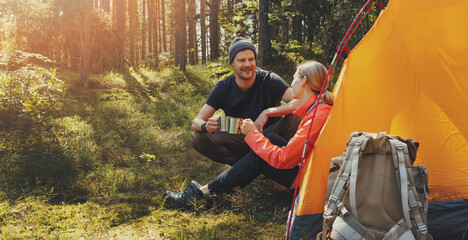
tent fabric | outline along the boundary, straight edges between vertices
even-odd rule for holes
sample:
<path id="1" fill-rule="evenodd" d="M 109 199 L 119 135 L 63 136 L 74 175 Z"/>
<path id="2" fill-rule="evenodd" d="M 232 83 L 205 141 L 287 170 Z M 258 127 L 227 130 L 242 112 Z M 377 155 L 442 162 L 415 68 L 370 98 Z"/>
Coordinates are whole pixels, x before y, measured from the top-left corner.
<path id="1" fill-rule="evenodd" d="M 323 217 L 321 213 L 316 214 L 304 215 L 300 216 L 296 215 L 297 207 L 298 202 L 299 203 L 300 199 L 298 196 L 295 201 L 295 206 L 293 211 L 292 219 L 287 220 L 291 222 L 291 226 L 289 230 L 289 240 L 298 239 L 315 239 L 316 237 L 322 230 Z"/>
<path id="2" fill-rule="evenodd" d="M 350 134 L 355 131 L 376 133 L 385 131 L 389 134 L 400 136 L 418 141 L 420 145 L 415 165 L 425 165 L 429 173 L 430 201 L 447 201 L 468 199 L 468 25 L 466 21 L 468 10 L 468 0 L 391 0 L 368 33 L 350 53 L 347 60 L 343 64 L 334 92 L 336 99 L 335 104 L 310 156 L 303 168 L 299 195 L 300 199 L 297 210 L 297 216 L 322 213 L 326 195 L 327 179 L 331 158 L 341 155 L 346 147 L 346 142 Z"/>

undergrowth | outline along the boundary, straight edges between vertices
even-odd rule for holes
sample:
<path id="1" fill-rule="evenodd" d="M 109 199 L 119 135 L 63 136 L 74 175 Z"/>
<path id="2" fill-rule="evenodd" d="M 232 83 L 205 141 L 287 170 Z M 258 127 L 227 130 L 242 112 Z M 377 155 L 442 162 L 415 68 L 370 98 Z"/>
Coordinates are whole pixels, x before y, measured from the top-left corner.
<path id="1" fill-rule="evenodd" d="M 192 133 L 189 126 L 216 82 L 232 73 L 232 69 L 228 64 L 212 63 L 206 65 L 188 66 L 186 73 L 170 66 L 157 72 L 144 68 L 91 76 L 89 88 L 82 88 L 76 73 L 29 67 L 28 71 L 49 73 L 44 81 L 61 83 L 49 86 L 49 90 L 30 95 L 39 99 L 26 106 L 23 101 L 16 101 L 16 109 L 9 109 L 20 121 L 13 122 L 21 127 L 35 119 L 34 131 L 24 133 L 30 140 L 28 145 L 13 136 L 18 129 L 3 125 L 0 146 L 1 179 L 0 184 L 0 239 L 38 238 L 43 239 L 277 239 L 284 237 L 286 217 L 291 199 L 290 192 L 273 190 L 273 182 L 262 177 L 240 192 L 219 196 L 210 204 L 200 204 L 195 212 L 169 209 L 163 205 L 162 194 L 165 190 L 180 190 L 193 179 L 205 183 L 226 168 L 205 158 L 193 150 L 190 144 Z M 0 82 L 5 89 L 14 88 L 25 96 L 32 85 L 14 85 L 11 79 L 12 71 L 27 71 L 18 64 L 15 69 L 1 69 L 3 74 Z M 3 104 L 2 111 L 9 110 Z M 0 91 L 4 96 L 7 91 Z"/>

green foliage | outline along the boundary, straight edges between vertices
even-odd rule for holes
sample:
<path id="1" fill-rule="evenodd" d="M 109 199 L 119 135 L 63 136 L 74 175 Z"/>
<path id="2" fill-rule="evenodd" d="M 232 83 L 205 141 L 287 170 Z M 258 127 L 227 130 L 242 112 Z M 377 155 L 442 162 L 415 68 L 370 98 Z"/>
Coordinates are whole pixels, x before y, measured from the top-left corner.
<path id="1" fill-rule="evenodd" d="M 56 77 L 55 69 L 48 69 L 32 65 L 28 63 L 31 59 L 42 62 L 49 63 L 50 61 L 43 57 L 36 54 L 29 54 L 17 52 L 17 54 L 10 56 L 2 55 L 0 66 L 5 70 L 0 73 L 0 121 L 1 119 L 0 131 L 4 131 L 15 143 L 14 137 L 21 137 L 15 141 L 20 140 L 24 142 L 28 135 L 34 135 L 51 127 L 51 120 L 56 112 L 59 110 L 59 98 L 63 97 L 64 88 L 61 80 Z"/>
<path id="2" fill-rule="evenodd" d="M 65 153 L 62 147 L 57 140 L 54 129 L 54 118 L 58 115 L 61 105 L 60 100 L 63 96 L 65 89 L 61 80 L 56 77 L 55 69 L 48 69 L 27 63 L 31 59 L 47 63 L 51 61 L 40 56 L 17 52 L 14 56 L 2 56 L 4 69 L 0 74 L 0 176 L 8 185 L 1 185 L 2 188 L 10 185 L 10 193 L 20 193 L 16 189 L 26 189 L 30 186 L 39 185 L 50 185 L 58 189 L 64 189 L 75 174 L 73 162 Z"/>
<path id="3" fill-rule="evenodd" d="M 305 32 L 307 42 L 310 49 L 318 46 L 321 50 L 320 54 L 316 51 L 315 59 L 322 62 L 331 62 L 335 52 L 349 27 L 358 13 L 364 5 L 366 1 L 352 1 L 340 0 L 336 1 L 318 0 L 301 0 L 296 2 L 294 6 L 296 11 L 304 17 L 304 22 L 307 27 L 308 32 Z M 360 41 L 368 31 L 380 12 L 380 9 L 377 5 L 362 22 L 355 32 L 347 46 L 351 49 Z M 385 7 L 386 1 L 383 2 Z"/>
<path id="4" fill-rule="evenodd" d="M 53 12 L 53 1 L 47 1 L 25 0 L 21 1 L 13 0 L 0 0 L 0 16 L 2 24 L 8 22 L 12 25 L 10 27 L 11 37 L 6 41 L 12 41 L 11 45 L 16 47 L 16 49 L 31 51 L 42 54 L 46 53 L 51 42 L 54 41 L 53 20 L 53 15 L 50 14 Z"/>
<path id="5" fill-rule="evenodd" d="M 8 213 L 10 209 L 10 205 L 8 201 L 1 201 L 0 204 L 0 226 L 2 225 L 4 220 Z"/>
<path id="6" fill-rule="evenodd" d="M 32 238 L 91 239 L 126 238 L 135 239 L 278 239 L 283 237 L 286 219 L 290 203 L 290 193 L 272 190 L 272 181 L 261 178 L 240 192 L 216 197 L 214 201 L 197 205 L 197 212 L 191 213 L 165 208 L 161 197 L 164 190 L 178 190 L 193 178 L 204 184 L 226 167 L 209 161 L 194 151 L 190 143 L 192 133 L 191 124 L 214 84 L 233 73 L 226 56 L 206 65 L 187 66 L 187 72 L 172 66 L 173 60 L 171 54 L 167 52 L 155 56 L 149 53 L 136 69 L 131 68 L 122 72 L 111 71 L 106 74 L 91 75 L 88 88 L 83 88 L 76 73 L 53 69 L 58 65 L 78 69 L 80 26 L 84 15 L 89 14 L 91 31 L 94 35 L 89 47 L 91 54 L 91 68 L 100 71 L 111 68 L 115 59 L 115 37 L 109 15 L 83 11 L 82 1 L 67 0 L 47 1 L 26 1 L 0 0 L 0 21 L 14 17 L 14 21 L 1 21 L 8 39 L 2 39 L 2 48 L 11 52 L 0 56 L 0 239 Z M 272 35 L 273 59 L 263 68 L 276 72 L 290 83 L 297 64 L 313 59 L 328 65 L 347 28 L 364 1 L 288 0 L 272 0 L 269 16 L 273 31 Z M 232 17 L 223 10 L 219 19 L 222 27 L 221 48 L 226 54 L 233 36 L 244 36 L 257 42 L 258 1 L 242 1 L 235 5 Z M 378 13 L 374 10 L 357 30 L 349 45 L 351 49 L 370 28 Z M 294 18 L 299 18 L 301 38 L 297 39 L 292 36 Z M 43 55 L 13 50 L 14 48 L 37 52 Z M 56 63 L 44 56 L 55 57 Z M 333 80 L 339 72 L 338 65 Z"/>
<path id="7" fill-rule="evenodd" d="M 89 171 L 92 170 L 98 161 L 99 157 L 97 149 L 97 145 L 94 140 L 94 130 L 91 125 L 84 121 L 78 116 L 71 117 L 66 117 L 55 119 L 55 128 L 57 139 L 65 154 L 73 161 L 76 168 Z"/>
<path id="8" fill-rule="evenodd" d="M 141 61 L 140 62 L 139 70 L 144 69 L 149 70 L 147 69 L 161 70 L 169 66 L 173 66 L 174 65 L 174 61 L 173 56 L 170 52 L 163 52 L 158 55 L 156 57 L 154 53 L 150 53 L 146 55 L 146 58 Z"/>
<path id="9" fill-rule="evenodd" d="M 21 68 L 25 68 L 31 65 L 44 68 L 50 68 L 54 66 L 54 62 L 43 55 L 16 50 L 10 53 L 0 53 L 0 70 L 15 71 Z"/>
<path id="10" fill-rule="evenodd" d="M 220 24 L 223 28 L 225 37 L 221 44 L 221 51 L 227 53 L 231 42 L 236 36 L 240 36 L 248 38 L 251 38 L 253 42 L 256 42 L 256 38 L 257 38 L 254 25 L 258 22 L 257 18 L 258 8 L 258 1 L 242 1 L 234 5 L 233 15 L 229 17 L 228 12 L 224 11 L 220 12 L 219 20 Z"/>
<path id="11" fill-rule="evenodd" d="M 50 95 L 56 100 L 54 110 L 50 110 L 44 124 L 47 128 L 30 136 L 31 142 L 38 143 L 26 151 L 21 150 L 20 145 L 2 144 L 0 197 L 0 239 L 32 238 L 99 239 L 117 238 L 170 239 L 224 239 L 235 238 L 248 239 L 261 237 L 272 239 L 282 237 L 285 223 L 284 216 L 289 204 L 287 192 L 272 194 L 272 182 L 262 178 L 241 192 L 218 197 L 212 205 L 199 204 L 195 213 L 168 209 L 163 206 L 161 197 L 164 190 L 179 190 L 182 186 L 181 182 L 195 179 L 205 183 L 215 174 L 221 172 L 225 167 L 207 160 L 192 149 L 190 142 L 192 134 L 190 125 L 214 84 L 220 79 L 232 73 L 232 68 L 225 62 L 206 65 L 188 66 L 186 73 L 176 68 L 165 68 L 158 72 L 146 68 L 91 76 L 90 88 L 86 89 L 76 82 L 77 75 L 67 72 L 56 73 L 65 81 L 55 85 L 67 90 Z M 40 69 L 36 65 L 27 69 Z"/>
<path id="12" fill-rule="evenodd" d="M 37 53 L 53 59 L 62 66 L 66 67 L 70 67 L 74 70 L 78 70 L 80 63 L 80 32 L 83 33 L 83 23 L 86 15 L 88 23 L 89 31 L 93 33 L 93 37 L 86 47 L 90 50 L 90 63 L 92 71 L 101 71 L 109 69 L 115 65 L 115 59 L 118 54 L 115 50 L 115 43 L 116 35 L 112 29 L 110 16 L 103 14 L 99 14 L 96 9 L 89 10 L 84 6 L 88 1 L 60 0 L 48 1 L 26 0 L 19 1 L 15 0 L 0 0 L 0 28 L 2 28 L 2 35 L 6 36 L 1 39 L 0 48 L 9 50 L 16 49 L 24 51 Z"/>

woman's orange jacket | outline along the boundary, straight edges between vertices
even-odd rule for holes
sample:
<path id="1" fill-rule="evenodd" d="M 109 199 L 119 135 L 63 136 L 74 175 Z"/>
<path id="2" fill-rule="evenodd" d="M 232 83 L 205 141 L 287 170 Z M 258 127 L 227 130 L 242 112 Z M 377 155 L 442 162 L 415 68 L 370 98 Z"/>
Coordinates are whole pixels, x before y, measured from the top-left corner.
<path id="1" fill-rule="evenodd" d="M 260 157 L 274 167 L 278 169 L 290 169 L 294 167 L 300 162 L 305 142 L 313 114 L 314 110 L 307 112 L 316 100 L 316 96 L 310 98 L 307 102 L 302 105 L 293 113 L 303 118 L 295 135 L 290 140 L 286 146 L 280 147 L 273 144 L 261 133 L 257 130 L 252 131 L 246 135 L 245 140 L 254 152 Z M 309 145 L 306 150 L 306 159 L 307 159 L 319 135 L 321 130 L 324 125 L 331 110 L 332 106 L 325 104 L 319 104 L 309 137 Z"/>

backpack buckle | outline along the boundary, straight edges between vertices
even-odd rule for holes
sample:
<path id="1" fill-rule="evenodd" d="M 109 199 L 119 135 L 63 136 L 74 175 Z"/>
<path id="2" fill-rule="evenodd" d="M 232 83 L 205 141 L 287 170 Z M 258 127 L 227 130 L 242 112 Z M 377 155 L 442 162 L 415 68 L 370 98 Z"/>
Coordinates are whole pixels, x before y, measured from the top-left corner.
<path id="1" fill-rule="evenodd" d="M 415 202 L 410 203 L 409 205 L 411 209 L 412 211 L 413 209 L 413 211 L 417 209 L 422 208 L 422 206 L 420 202 L 415 201 Z"/>
<path id="2" fill-rule="evenodd" d="M 348 213 L 348 211 L 342 202 L 340 202 L 337 207 L 338 209 L 342 214 L 342 215 L 346 215 L 344 214 Z"/>
<path id="3" fill-rule="evenodd" d="M 428 233 L 428 229 L 426 225 L 424 223 L 420 223 L 418 224 L 417 224 L 419 231 L 422 235 L 426 235 Z"/>
<path id="4" fill-rule="evenodd" d="M 404 148 L 404 144 L 403 143 L 399 141 L 395 141 L 395 147 L 400 150 L 403 150 Z"/>
<path id="5" fill-rule="evenodd" d="M 325 206 L 325 210 L 323 214 L 324 216 L 324 218 L 328 218 L 332 216 L 333 213 L 336 209 L 336 202 L 332 202 L 331 200 L 333 199 L 330 199 L 326 207 Z"/>
<path id="6" fill-rule="evenodd" d="M 364 139 L 361 137 L 357 137 L 359 138 L 355 138 L 354 143 L 355 141 L 355 145 L 361 145 Z"/>
<path id="7" fill-rule="evenodd" d="M 329 203 L 330 202 L 334 204 L 336 203 L 338 199 L 335 195 L 331 195 L 329 199 Z"/>
<path id="8" fill-rule="evenodd" d="M 323 214 L 325 219 L 329 218 L 331 216 L 332 212 L 333 211 L 329 208 L 327 208 L 324 212 Z"/>
<path id="9" fill-rule="evenodd" d="M 345 173 L 344 173 L 339 177 L 345 181 L 348 181 L 349 177 L 349 174 Z"/>

